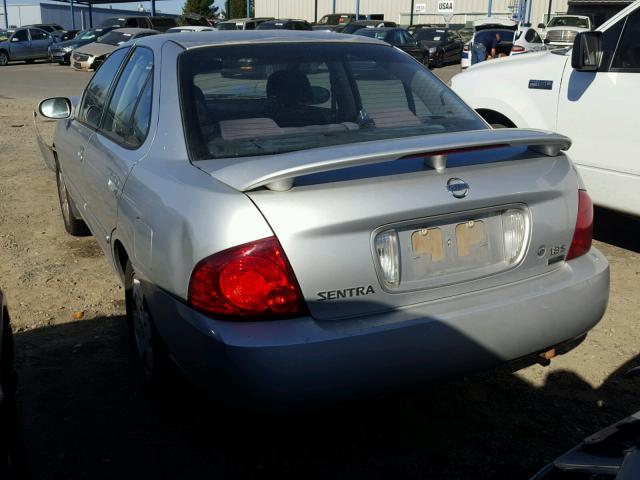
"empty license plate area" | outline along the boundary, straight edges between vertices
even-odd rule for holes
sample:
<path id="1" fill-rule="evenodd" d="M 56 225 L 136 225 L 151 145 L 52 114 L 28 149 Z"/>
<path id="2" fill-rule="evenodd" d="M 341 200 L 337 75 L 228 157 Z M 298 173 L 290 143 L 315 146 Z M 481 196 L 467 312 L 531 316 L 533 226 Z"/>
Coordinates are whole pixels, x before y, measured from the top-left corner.
<path id="1" fill-rule="evenodd" d="M 493 212 L 467 213 L 460 216 L 435 219 L 399 227 L 379 233 L 376 238 L 376 245 L 384 287 L 394 291 L 408 291 L 452 284 L 472 280 L 497 273 L 510 268 L 519 262 L 524 252 L 528 231 L 528 218 L 523 209 L 512 208 Z M 395 263 L 394 276 L 384 274 Z M 396 246 L 390 243 L 390 248 L 386 246 L 389 238 L 395 237 Z"/>

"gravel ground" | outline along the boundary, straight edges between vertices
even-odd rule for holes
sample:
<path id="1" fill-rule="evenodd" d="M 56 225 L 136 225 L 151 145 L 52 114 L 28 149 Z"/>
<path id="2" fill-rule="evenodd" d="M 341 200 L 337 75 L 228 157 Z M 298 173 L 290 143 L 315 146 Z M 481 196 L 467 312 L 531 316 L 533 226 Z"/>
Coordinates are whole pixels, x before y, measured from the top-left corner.
<path id="1" fill-rule="evenodd" d="M 129 366 L 123 319 L 123 291 L 93 238 L 72 239 L 64 231 L 57 200 L 54 175 L 42 164 L 31 125 L 31 112 L 40 97 L 75 91 L 88 77 L 51 65 L 17 66 L 3 67 L 0 85 L 0 285 L 7 295 L 16 332 L 20 408 L 31 479 L 225 478 L 524 478 L 591 432 L 639 409 L 640 378 L 624 375 L 627 369 L 640 364 L 640 294 L 640 222 L 601 210 L 596 213 L 597 246 L 610 260 L 612 277 L 610 305 L 603 320 L 577 349 L 554 360 L 548 368 L 536 364 L 513 373 L 509 367 L 472 376 L 422 390 L 341 405 L 323 411 L 269 417 L 230 411 L 207 400 L 180 379 L 153 403 L 142 394 Z M 42 129 L 50 135 L 53 123 L 46 123 Z M 440 74 L 448 77 L 454 69 L 449 67 Z"/>

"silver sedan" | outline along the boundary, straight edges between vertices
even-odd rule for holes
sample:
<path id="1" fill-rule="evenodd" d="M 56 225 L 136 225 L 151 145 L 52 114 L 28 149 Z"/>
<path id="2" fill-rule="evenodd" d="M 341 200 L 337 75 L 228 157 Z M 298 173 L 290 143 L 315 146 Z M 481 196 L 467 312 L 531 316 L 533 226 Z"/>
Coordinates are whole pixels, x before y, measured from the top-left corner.
<path id="1" fill-rule="evenodd" d="M 52 147 L 39 141 L 46 162 L 56 173 L 63 220 L 70 235 L 93 234 L 125 286 L 127 316 L 143 376 L 148 385 L 159 385 L 171 361 L 218 399 L 255 405 L 276 401 L 320 401 L 418 384 L 487 368 L 534 353 L 553 355 L 553 347 L 581 337 L 601 319 L 608 301 L 609 271 L 606 259 L 591 245 L 592 203 L 566 153 L 571 140 L 553 133 L 515 129 L 493 130 L 425 67 L 401 51 L 374 39 L 320 32 L 223 32 L 152 36 L 115 50 L 93 76 L 80 99 L 52 98 L 40 103 L 40 114 L 59 120 Z"/>

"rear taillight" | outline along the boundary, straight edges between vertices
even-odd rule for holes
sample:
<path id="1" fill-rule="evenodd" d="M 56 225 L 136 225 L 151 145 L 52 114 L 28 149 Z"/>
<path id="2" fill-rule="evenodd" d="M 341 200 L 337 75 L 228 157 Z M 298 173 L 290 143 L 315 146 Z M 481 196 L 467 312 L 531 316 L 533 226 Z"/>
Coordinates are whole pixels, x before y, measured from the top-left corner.
<path id="1" fill-rule="evenodd" d="M 225 250 L 203 260 L 196 265 L 191 277 L 188 294 L 189 303 L 195 308 L 208 314 L 227 317 L 241 317 L 245 319 L 268 319 L 298 316 L 307 312 L 301 292 L 291 268 L 276 237 L 269 237 Z"/>
<path id="2" fill-rule="evenodd" d="M 463 47 L 463 51 L 468 52 L 470 50 L 470 46 L 469 44 L 465 44 Z"/>
<path id="3" fill-rule="evenodd" d="M 511 52 L 514 53 L 523 53 L 525 52 L 525 48 L 522 46 L 518 45 L 514 45 L 512 48 Z"/>
<path id="4" fill-rule="evenodd" d="M 573 238 L 566 260 L 570 260 L 585 254 L 590 250 L 593 236 L 593 204 L 591 199 L 585 190 L 579 190 L 577 220 Z"/>

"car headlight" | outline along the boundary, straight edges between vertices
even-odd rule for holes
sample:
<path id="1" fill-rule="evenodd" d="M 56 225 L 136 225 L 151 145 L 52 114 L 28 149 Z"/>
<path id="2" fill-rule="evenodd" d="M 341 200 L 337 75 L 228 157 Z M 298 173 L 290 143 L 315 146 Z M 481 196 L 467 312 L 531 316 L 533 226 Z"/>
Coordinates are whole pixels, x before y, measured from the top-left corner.
<path id="1" fill-rule="evenodd" d="M 429 49 L 429 53 L 431 54 L 436 53 L 437 49 L 436 47 L 430 47 Z"/>

